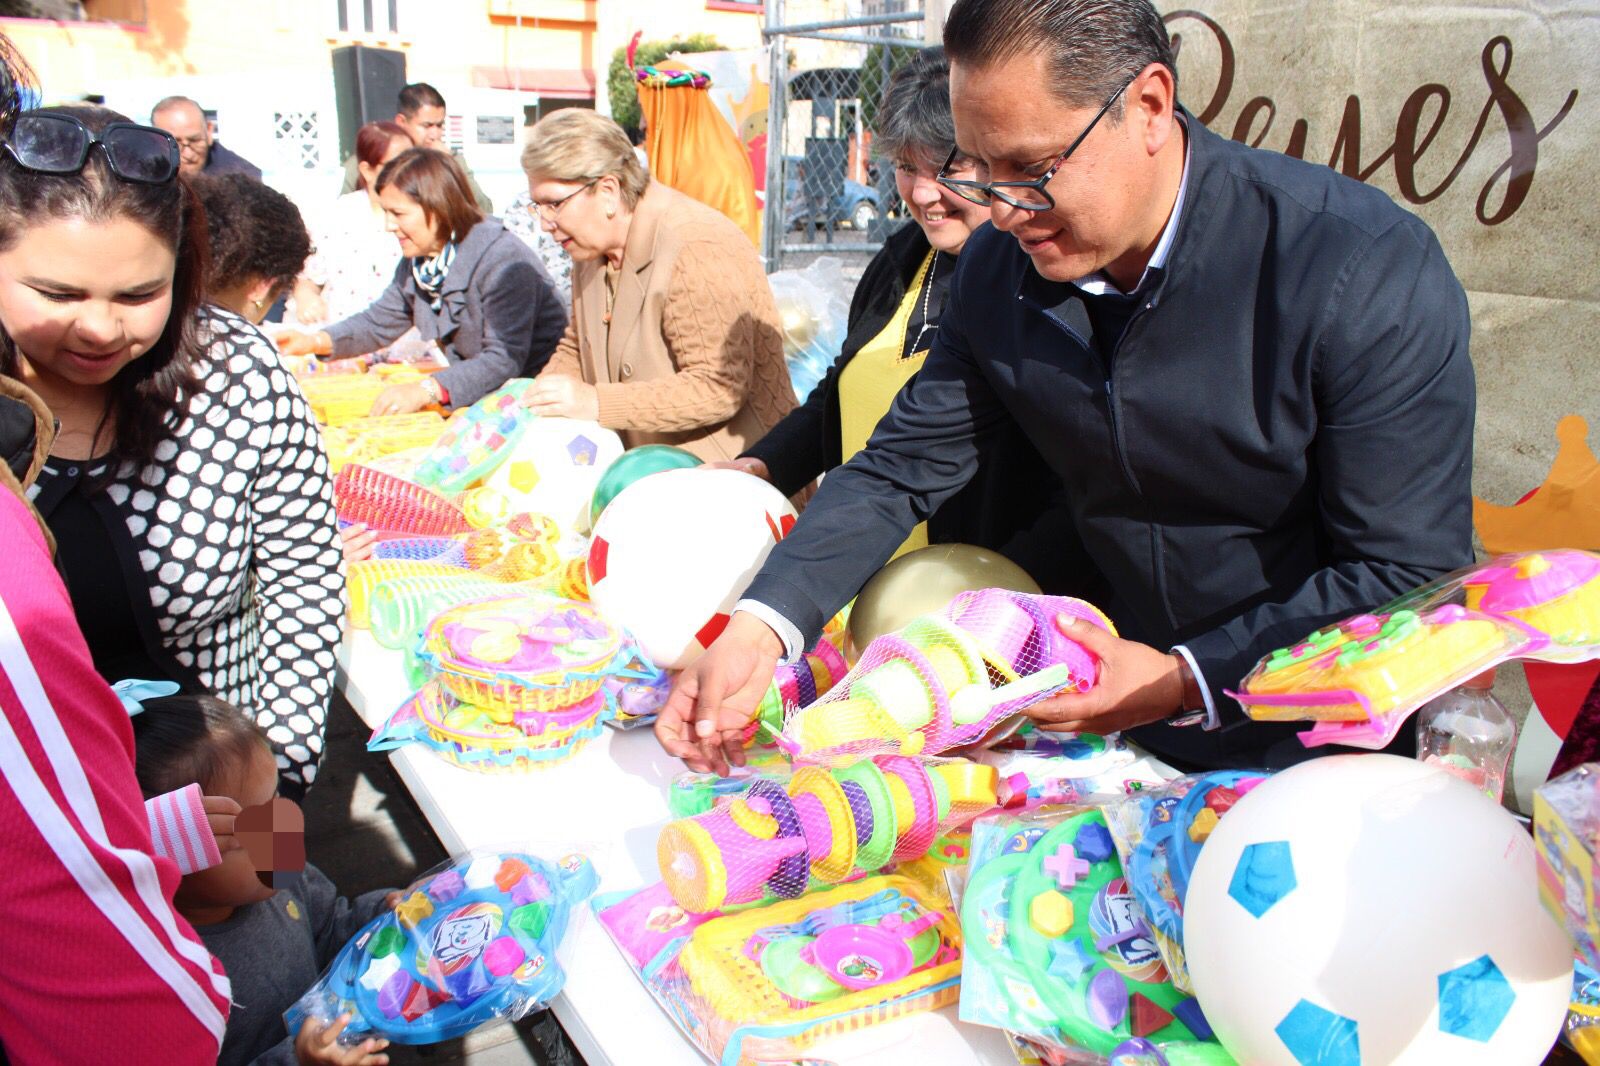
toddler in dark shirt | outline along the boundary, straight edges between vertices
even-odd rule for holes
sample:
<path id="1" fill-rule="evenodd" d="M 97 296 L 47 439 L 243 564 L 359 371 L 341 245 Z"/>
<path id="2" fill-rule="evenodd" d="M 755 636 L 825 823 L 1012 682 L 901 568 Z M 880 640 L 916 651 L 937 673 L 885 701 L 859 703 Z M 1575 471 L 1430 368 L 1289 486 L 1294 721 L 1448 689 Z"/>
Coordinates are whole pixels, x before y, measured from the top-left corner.
<path id="1" fill-rule="evenodd" d="M 266 739 L 241 711 L 211 696 L 172 696 L 147 700 L 134 719 L 137 781 L 148 798 L 198 781 L 207 796 L 226 796 L 239 804 L 235 834 L 218 833 L 222 864 L 183 877 L 173 903 L 224 966 L 232 986 L 233 1003 L 218 1066 L 321 1064 L 385 1066 L 387 1040 L 370 1039 L 350 1048 L 336 1042 L 349 1017 L 324 1025 L 308 1021 L 297 1035 L 288 1034 L 282 1013 L 305 993 L 352 935 L 398 900 L 399 892 L 374 891 L 347 901 L 318 869 L 304 862 L 304 843 L 293 831 L 302 827 L 298 807 L 277 796 L 278 770 Z"/>

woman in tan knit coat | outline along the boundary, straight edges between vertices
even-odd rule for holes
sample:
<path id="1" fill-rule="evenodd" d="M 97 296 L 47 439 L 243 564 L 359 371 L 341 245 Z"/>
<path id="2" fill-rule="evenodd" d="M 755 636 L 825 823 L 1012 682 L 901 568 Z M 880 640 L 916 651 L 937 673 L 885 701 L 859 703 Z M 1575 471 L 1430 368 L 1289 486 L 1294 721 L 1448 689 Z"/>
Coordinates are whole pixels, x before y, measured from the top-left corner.
<path id="1" fill-rule="evenodd" d="M 784 360 L 780 322 L 760 261 L 747 236 L 733 222 L 711 208 L 649 178 L 620 127 L 590 111 L 565 108 L 533 127 L 522 160 L 538 220 L 573 258 L 572 311 L 566 333 L 524 401 L 543 414 L 595 420 L 619 433 L 629 447 L 652 442 L 681 446 L 709 461 L 734 459 L 796 405 Z"/>

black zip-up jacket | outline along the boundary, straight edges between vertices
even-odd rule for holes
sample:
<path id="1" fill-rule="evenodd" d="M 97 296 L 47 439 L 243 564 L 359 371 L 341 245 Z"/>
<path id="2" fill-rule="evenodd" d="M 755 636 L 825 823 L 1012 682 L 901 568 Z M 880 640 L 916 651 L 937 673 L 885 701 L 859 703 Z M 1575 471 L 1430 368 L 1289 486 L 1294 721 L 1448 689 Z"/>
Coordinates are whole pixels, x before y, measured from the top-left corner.
<path id="1" fill-rule="evenodd" d="M 1001 425 L 984 442 L 973 478 L 928 516 L 928 536 L 932 544 L 967 543 L 996 550 L 1024 568 L 1046 592 L 1092 595 L 1096 590 L 1083 584 L 1093 577 L 1064 499 L 1061 481 L 1017 425 Z M 888 237 L 883 248 L 870 260 L 853 294 L 840 354 L 806 399 L 744 453 L 765 462 L 774 486 L 791 497 L 820 476 L 843 463 L 838 381 L 846 365 L 891 321 L 931 247 L 919 226 L 910 221 Z"/>
<path id="2" fill-rule="evenodd" d="M 1147 725 L 1132 734 L 1157 754 L 1193 766 L 1282 765 L 1307 755 L 1290 736 L 1304 725 L 1251 723 L 1226 694 L 1264 653 L 1471 561 L 1470 478 L 1475 396 L 1466 298 L 1431 230 L 1381 192 L 1316 165 L 1224 140 L 1191 120 L 1189 185 L 1168 260 L 1114 343 L 1097 345 L 1082 291 L 1040 277 L 1013 238 L 985 225 L 964 249 L 933 353 L 860 454 L 828 477 L 794 532 L 777 546 L 746 594 L 794 621 L 808 640 L 886 559 L 910 529 L 974 476 L 983 444 L 1001 425 L 1018 424 L 1061 478 L 1088 556 L 1112 590 L 1101 603 L 1127 637 L 1165 650 L 1181 642 L 1192 652 L 1222 715 L 1221 731 Z"/>

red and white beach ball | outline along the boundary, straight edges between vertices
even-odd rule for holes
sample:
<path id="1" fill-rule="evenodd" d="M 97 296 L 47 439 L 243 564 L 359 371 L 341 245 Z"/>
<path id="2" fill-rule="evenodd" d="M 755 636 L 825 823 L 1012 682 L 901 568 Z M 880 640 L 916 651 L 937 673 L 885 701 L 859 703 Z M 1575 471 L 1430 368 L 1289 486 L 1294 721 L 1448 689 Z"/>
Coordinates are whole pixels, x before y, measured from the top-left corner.
<path id="1" fill-rule="evenodd" d="M 682 668 L 715 640 L 727 624 L 734 605 L 764 562 L 772 547 L 794 527 L 796 512 L 781 492 L 757 477 L 735 470 L 694 468 L 663 471 L 645 477 L 627 487 L 606 507 L 595 527 L 588 557 L 590 593 L 594 606 L 636 638 L 646 656 L 660 668 Z"/>

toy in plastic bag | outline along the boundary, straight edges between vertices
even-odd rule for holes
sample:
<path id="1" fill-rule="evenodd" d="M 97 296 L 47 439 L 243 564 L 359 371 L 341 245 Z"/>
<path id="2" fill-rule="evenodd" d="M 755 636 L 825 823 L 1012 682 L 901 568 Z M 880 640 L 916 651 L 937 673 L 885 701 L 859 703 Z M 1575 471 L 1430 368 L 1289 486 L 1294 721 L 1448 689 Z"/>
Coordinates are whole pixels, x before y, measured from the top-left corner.
<path id="1" fill-rule="evenodd" d="M 994 769 L 964 760 L 919 760 L 901 756 L 880 756 L 829 769 L 813 766 L 798 767 L 785 784 L 757 779 L 736 800 L 698 815 L 668 823 L 658 839 L 658 860 L 664 883 L 679 906 L 692 913 L 706 913 L 772 896 L 787 900 L 802 896 L 813 883 L 832 884 L 928 853 L 939 837 L 991 809 L 996 803 Z"/>
<path id="2" fill-rule="evenodd" d="M 491 712 L 499 720 L 509 721 L 516 713 L 557 711 L 574 706 L 599 692 L 606 677 L 620 671 L 634 657 L 623 633 L 588 605 L 541 592 L 508 592 L 500 596 L 455 605 L 431 618 L 417 652 L 419 660 L 437 673 L 446 688 L 460 700 Z"/>
<path id="3" fill-rule="evenodd" d="M 1580 957 L 1575 961 L 1573 987 L 1569 1009 L 1562 1028 L 1561 1042 L 1574 1051 L 1587 1066 L 1600 1066 L 1600 974 Z"/>
<path id="4" fill-rule="evenodd" d="M 1534 794 L 1534 826 L 1536 865 L 1542 903 L 1573 939 L 1579 957 L 1592 968 L 1600 969 L 1600 918 L 1596 906 L 1596 892 L 1600 877 L 1596 864 L 1596 846 L 1600 836 L 1600 764 L 1584 764 L 1540 786 Z"/>
<path id="5" fill-rule="evenodd" d="M 1262 658 L 1232 695 L 1255 720 L 1311 720 L 1317 723 L 1299 737 L 1308 746 L 1339 744 L 1378 749 L 1391 742 L 1412 712 L 1432 699 L 1506 660 L 1520 657 L 1565 663 L 1600 657 L 1600 556 L 1576 549 L 1511 554 L 1459 570 L 1412 591 L 1375 612 L 1354 616 Z"/>
<path id="6" fill-rule="evenodd" d="M 568 855 L 555 863 L 527 853 L 478 850 L 452 859 L 412 884 L 394 910 L 370 922 L 345 945 L 316 984 L 284 1016 L 291 1034 L 309 1017 L 325 1023 L 348 1011 L 353 1017 L 339 1039 L 350 1045 L 374 1035 L 402 1044 L 425 1044 L 458 1037 L 492 1021 L 518 1019 L 552 999 L 562 988 L 566 976 L 556 956 L 576 906 L 591 895 L 597 882 L 592 864 L 582 855 Z"/>
<path id="7" fill-rule="evenodd" d="M 688 818 L 706 813 L 719 806 L 724 806 L 739 798 L 757 780 L 770 780 L 782 786 L 790 777 L 790 770 L 786 763 L 779 761 L 758 767 L 749 766 L 731 768 L 727 776 L 687 771 L 675 777 L 668 790 L 669 809 L 675 818 Z"/>
<path id="8" fill-rule="evenodd" d="M 1108 827 L 1098 810 L 1062 806 L 1022 814 L 1000 813 L 981 819 L 974 824 L 969 876 L 961 902 L 961 923 L 966 946 L 960 1012 L 962 1020 L 1016 1031 L 1043 1045 L 1104 1055 L 1128 1053 L 1127 1042 L 1141 1039 L 1170 1061 L 1225 1063 L 1232 1061 L 1215 1042 L 1196 1001 L 1174 989 L 1119 863 Z"/>
<path id="9" fill-rule="evenodd" d="M 879 875 L 761 907 L 728 913 L 691 914 L 678 907 L 661 886 L 595 899 L 593 906 L 605 928 L 658 1003 L 704 1053 L 723 1065 L 807 1059 L 806 1051 L 827 1037 L 915 1012 L 933 1010 L 956 1001 L 961 970 L 961 936 L 947 897 L 905 878 Z"/>
<path id="10" fill-rule="evenodd" d="M 1183 907 L 1194 862 L 1210 833 L 1238 799 L 1266 778 L 1265 772 L 1219 771 L 1174 779 L 1166 784 L 1138 792 L 1102 808 L 1126 873 L 1128 886 L 1147 922 L 1175 988 L 1193 994 L 1183 950 Z"/>
<path id="11" fill-rule="evenodd" d="M 1108 617 L 1090 604 L 1073 598 L 1023 594 L 997 588 L 959 593 L 941 612 L 917 617 L 901 629 L 873 640 L 844 679 L 825 695 L 790 715 L 779 743 L 799 761 L 828 762 L 879 753 L 931 755 L 974 744 L 1024 707 L 1062 691 L 1086 692 L 1098 679 L 1099 662 L 1080 644 L 1065 635 L 1055 621 L 1064 614 L 1116 632 Z"/>
<path id="12" fill-rule="evenodd" d="M 479 773 L 522 772 L 547 768 L 578 753 L 601 732 L 614 713 L 614 705 L 605 693 L 597 693 L 574 705 L 552 712 L 521 712 L 504 721 L 488 710 L 460 701 L 436 679 L 425 683 L 376 729 L 367 743 L 369 751 L 386 751 L 417 741 L 450 763 Z"/>
<path id="13" fill-rule="evenodd" d="M 842 260 L 824 255 L 803 269 L 781 270 L 768 276 L 783 329 L 785 356 L 797 398 L 803 402 L 839 355 L 845 339 L 853 287 L 844 276 Z"/>
<path id="14" fill-rule="evenodd" d="M 1059 733 L 1025 727 L 1018 733 L 975 755 L 976 760 L 995 767 L 999 776 L 999 805 L 1012 810 L 1084 801 L 1092 797 L 1116 797 L 1132 794 L 1170 779 L 1176 772 L 1130 748 L 1119 733 L 1104 737 L 1085 733 Z"/>
<path id="15" fill-rule="evenodd" d="M 460 493 L 490 473 L 507 458 L 528 427 L 539 416 L 520 403 L 522 395 L 532 383 L 532 379 L 519 378 L 512 380 L 466 409 L 455 413 L 430 452 L 417 467 L 414 476 L 421 485 L 450 496 Z"/>

